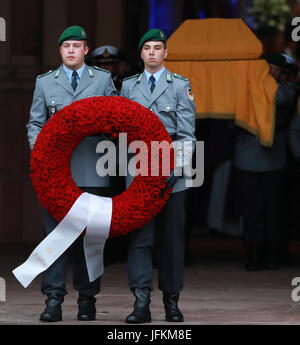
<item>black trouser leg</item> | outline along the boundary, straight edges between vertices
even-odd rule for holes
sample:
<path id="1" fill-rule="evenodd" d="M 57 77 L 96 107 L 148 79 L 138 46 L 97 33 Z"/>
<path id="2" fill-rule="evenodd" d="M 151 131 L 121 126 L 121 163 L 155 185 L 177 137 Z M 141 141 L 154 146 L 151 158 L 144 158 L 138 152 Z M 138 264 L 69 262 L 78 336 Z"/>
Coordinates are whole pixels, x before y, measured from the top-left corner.
<path id="1" fill-rule="evenodd" d="M 262 269 L 264 247 L 263 247 L 265 238 L 264 233 L 264 211 L 262 183 L 262 173 L 257 172 L 253 172 L 237 169 L 237 177 L 239 182 L 240 192 L 240 213 L 243 218 L 243 241 L 246 251 L 246 258 L 245 269 L 251 271 L 256 271 Z"/>
<path id="2" fill-rule="evenodd" d="M 88 273 L 86 263 L 83 246 L 83 236 L 79 236 L 73 244 L 71 249 L 72 253 L 73 269 L 73 285 L 74 289 L 78 291 L 80 297 L 93 297 L 100 292 L 100 277 L 93 281 L 94 282 L 89 282 Z"/>
<path id="3" fill-rule="evenodd" d="M 282 170 L 278 171 L 274 171 L 265 173 L 263 179 L 264 204 L 265 206 L 265 229 L 266 251 L 266 264 L 272 266 L 274 265 L 274 269 L 279 263 L 280 257 L 281 231 L 283 218 L 282 217 L 283 202 L 285 189 L 285 171 Z"/>
<path id="4" fill-rule="evenodd" d="M 152 278 L 153 271 L 152 264 L 153 245 L 154 227 L 154 218 L 150 222 L 141 229 L 130 233 L 129 241 L 128 262 L 128 270 L 129 286 L 132 291 L 135 288 L 143 288 L 147 287 L 151 290 L 153 289 Z"/>
<path id="5" fill-rule="evenodd" d="M 243 218 L 243 240 L 245 244 L 256 244 L 264 242 L 264 213 L 262 184 L 261 177 L 261 173 L 253 172 L 237 169 L 238 176 L 240 189 L 240 206 L 241 214 Z"/>
<path id="6" fill-rule="evenodd" d="M 68 261 L 69 251 L 67 250 L 45 271 L 43 272 L 43 276 L 41 288 L 42 293 L 49 296 L 49 295 L 54 294 L 62 297 L 67 294 L 65 283 L 65 279 L 67 263 Z M 43 207 L 42 211 L 43 221 L 47 236 L 57 225 L 58 223 Z"/>
<path id="7" fill-rule="evenodd" d="M 176 193 L 172 193 L 166 204 L 159 215 L 158 224 L 156 231 L 158 247 L 158 281 L 159 289 L 167 293 L 179 293 L 183 288 L 185 240 L 185 211 L 186 191 Z"/>

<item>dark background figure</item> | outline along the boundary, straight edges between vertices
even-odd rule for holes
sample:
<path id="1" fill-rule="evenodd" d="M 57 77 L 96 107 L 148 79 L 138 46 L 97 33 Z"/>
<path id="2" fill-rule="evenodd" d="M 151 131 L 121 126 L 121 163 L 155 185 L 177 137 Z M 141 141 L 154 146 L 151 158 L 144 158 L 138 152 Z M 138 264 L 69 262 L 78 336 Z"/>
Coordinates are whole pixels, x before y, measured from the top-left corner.
<path id="1" fill-rule="evenodd" d="M 118 91 L 120 91 L 120 86 L 118 82 L 117 83 L 118 76 L 118 72 L 119 52 L 118 48 L 115 47 L 110 45 L 104 45 L 97 48 L 93 51 L 91 55 L 90 60 L 92 64 L 100 68 L 107 70 L 111 73 L 115 86 Z"/>
<path id="2" fill-rule="evenodd" d="M 118 56 L 118 69 L 117 76 L 115 81 L 116 89 L 120 91 L 121 89 L 123 80 L 128 77 L 137 73 L 137 70 L 132 67 L 129 61 L 128 55 L 125 50 L 120 50 Z"/>
<path id="3" fill-rule="evenodd" d="M 289 83 L 281 81 L 282 70 L 286 64 L 285 58 L 278 52 L 265 57 L 270 66 L 270 72 L 279 85 L 276 95 L 275 128 L 273 147 L 263 147 L 259 142 L 259 138 L 238 127 L 237 130 L 235 160 L 235 165 L 237 169 L 237 175 L 241 201 L 240 206 L 243 219 L 243 242 L 245 246 L 247 257 L 245 266 L 247 270 L 254 271 L 264 269 L 277 269 L 281 261 L 280 255 L 283 220 L 283 210 L 286 191 L 287 143 L 286 133 L 296 101 L 296 95 L 293 86 Z"/>
<path id="4" fill-rule="evenodd" d="M 288 130 L 288 140 L 290 152 L 289 158 L 288 181 L 288 188 L 287 199 L 286 214 L 287 224 L 290 230 L 289 235 L 283 238 L 284 243 L 288 243 L 289 239 L 294 239 L 299 240 L 300 236 L 300 215 L 299 217 L 300 202 L 299 198 L 300 192 L 300 118 L 299 103 L 295 108 L 293 116 L 290 124 Z M 297 97 L 300 97 L 299 87 L 296 88 Z"/>
<path id="5" fill-rule="evenodd" d="M 235 146 L 235 126 L 233 120 L 223 119 L 197 119 L 195 134 L 197 141 L 204 141 L 204 182 L 201 187 L 191 188 L 187 191 L 186 212 L 186 225 L 185 229 L 186 235 L 185 264 L 188 265 L 193 261 L 190 255 L 190 248 L 195 230 L 197 229 L 197 236 L 223 237 L 230 236 L 240 236 L 239 230 L 238 197 L 236 182 L 236 173 L 233 165 L 233 161 Z"/>
<path id="6" fill-rule="evenodd" d="M 294 142 L 292 146 L 289 142 L 287 153 L 286 182 L 286 190 L 282 209 L 283 221 L 281 235 L 281 241 L 280 250 L 282 263 L 290 264 L 292 259 L 289 248 L 291 240 L 299 238 L 300 234 L 300 219 L 299 215 L 300 203 L 299 197 L 300 189 L 300 181 L 298 172 L 297 161 L 295 160 L 294 153 L 296 143 Z M 295 89 L 296 98 L 297 100 L 300 94 L 299 79 L 299 67 L 294 59 L 290 56 L 284 53 L 282 54 L 286 61 L 285 65 L 282 69 L 280 76 L 281 81 L 286 82 Z M 288 140 L 291 132 L 288 130 Z M 295 105 L 295 112 L 297 109 Z M 293 118 L 296 117 L 294 113 Z M 292 123 L 295 120 L 291 120 Z"/>

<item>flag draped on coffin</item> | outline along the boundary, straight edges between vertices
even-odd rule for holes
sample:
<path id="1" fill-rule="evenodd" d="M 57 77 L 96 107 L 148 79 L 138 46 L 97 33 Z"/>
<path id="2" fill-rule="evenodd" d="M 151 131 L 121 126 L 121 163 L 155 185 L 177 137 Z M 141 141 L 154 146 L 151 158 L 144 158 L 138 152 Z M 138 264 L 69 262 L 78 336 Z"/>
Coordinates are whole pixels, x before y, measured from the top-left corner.
<path id="1" fill-rule="evenodd" d="M 275 96 L 278 85 L 274 78 L 269 74 L 269 67 L 266 60 L 260 58 L 262 54 L 262 44 L 242 19 L 227 19 L 211 18 L 209 19 L 198 19 L 186 20 L 171 36 L 167 42 L 168 54 L 166 65 L 168 69 L 190 79 L 192 90 L 195 96 L 197 118 L 234 119 L 237 125 L 258 136 L 262 145 L 271 147 L 273 143 L 275 116 Z"/>

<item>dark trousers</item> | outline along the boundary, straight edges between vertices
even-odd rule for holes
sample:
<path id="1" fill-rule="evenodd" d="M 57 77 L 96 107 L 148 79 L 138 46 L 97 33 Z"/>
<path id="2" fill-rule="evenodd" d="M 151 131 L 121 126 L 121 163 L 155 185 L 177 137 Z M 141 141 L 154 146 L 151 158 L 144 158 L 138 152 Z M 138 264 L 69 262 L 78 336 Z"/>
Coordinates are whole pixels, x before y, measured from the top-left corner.
<path id="1" fill-rule="evenodd" d="M 47 295 L 54 294 L 61 296 L 62 300 L 67 293 L 65 282 L 67 266 L 69 259 L 71 259 L 73 264 L 73 288 L 78 291 L 80 297 L 91 297 L 96 295 L 100 290 L 100 278 L 97 278 L 94 282 L 89 282 L 83 246 L 83 237 L 81 234 L 68 249 L 43 273 L 43 277 L 41 289 L 42 293 Z M 46 232 L 48 234 L 57 226 L 58 222 L 43 208 L 43 220 Z M 109 188 L 105 187 L 81 187 L 82 190 L 91 194 L 103 196 L 108 196 L 109 192 Z"/>
<path id="2" fill-rule="evenodd" d="M 285 170 L 272 171 L 266 172 L 254 172 L 237 169 L 240 191 L 241 201 L 240 205 L 243 218 L 243 239 L 246 244 L 260 244 L 265 243 L 268 249 L 273 253 L 269 255 L 277 255 L 280 246 L 281 236 L 281 231 L 283 216 L 283 204 L 285 193 L 285 187 L 286 183 L 285 176 Z"/>
<path id="3" fill-rule="evenodd" d="M 184 255 L 185 241 L 184 224 L 185 226 L 185 205 L 186 191 L 176 193 L 172 193 L 161 212 L 155 217 L 144 227 L 131 233 L 129 240 L 128 269 L 129 285 L 130 289 L 147 287 L 152 291 L 153 267 L 152 263 L 154 244 L 156 249 L 158 272 L 158 286 L 160 290 L 169 293 L 177 293 L 181 291 L 183 287 Z"/>

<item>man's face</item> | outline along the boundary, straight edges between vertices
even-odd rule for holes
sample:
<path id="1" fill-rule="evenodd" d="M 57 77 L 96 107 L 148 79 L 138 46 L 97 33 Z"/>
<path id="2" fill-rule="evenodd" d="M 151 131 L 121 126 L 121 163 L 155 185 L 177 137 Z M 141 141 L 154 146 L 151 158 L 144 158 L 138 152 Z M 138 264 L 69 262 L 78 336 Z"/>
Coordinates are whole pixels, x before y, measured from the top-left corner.
<path id="1" fill-rule="evenodd" d="M 141 57 L 144 62 L 145 66 L 145 69 L 151 72 L 152 73 L 154 73 L 159 70 L 164 66 L 164 59 L 166 59 L 167 55 L 167 49 L 164 48 L 164 46 L 163 42 L 157 41 L 147 41 L 143 46 L 141 50 Z"/>
<path id="2" fill-rule="evenodd" d="M 67 67 L 73 70 L 77 70 L 78 69 L 83 65 L 85 56 L 88 52 L 89 49 L 85 41 L 79 41 L 67 40 L 63 42 L 59 48 L 62 60 L 66 67 Z"/>

